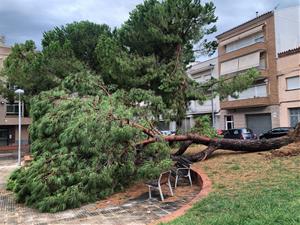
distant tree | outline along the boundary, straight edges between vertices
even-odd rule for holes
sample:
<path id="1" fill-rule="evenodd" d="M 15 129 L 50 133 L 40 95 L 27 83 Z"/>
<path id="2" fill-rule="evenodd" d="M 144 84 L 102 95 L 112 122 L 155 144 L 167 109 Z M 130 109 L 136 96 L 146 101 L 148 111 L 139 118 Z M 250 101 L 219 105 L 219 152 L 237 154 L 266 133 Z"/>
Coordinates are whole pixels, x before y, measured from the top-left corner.
<path id="1" fill-rule="evenodd" d="M 1 89 L 3 95 L 13 101 L 13 87 L 18 87 L 24 89 L 27 97 L 30 97 L 38 94 L 42 91 L 50 90 L 60 84 L 63 79 L 70 73 L 78 72 L 84 69 L 83 64 L 75 58 L 67 42 L 61 47 L 57 42 L 53 42 L 43 49 L 43 51 L 38 51 L 33 41 L 27 41 L 23 44 L 17 44 L 12 47 L 10 55 L 6 59 L 4 63 L 4 69 L 0 72 L 3 77 Z"/>
<path id="2" fill-rule="evenodd" d="M 50 46 L 52 42 L 57 42 L 61 45 L 59 46 L 63 46 L 67 43 L 69 43 L 71 49 L 74 53 L 75 57 L 79 60 L 87 64 L 92 70 L 97 70 L 98 63 L 96 58 L 95 51 L 96 46 L 98 42 L 99 35 L 110 35 L 110 27 L 104 24 L 100 25 L 87 21 L 81 21 L 79 22 L 74 22 L 60 27 L 56 27 L 52 30 L 44 33 L 42 43 L 43 48 Z"/>

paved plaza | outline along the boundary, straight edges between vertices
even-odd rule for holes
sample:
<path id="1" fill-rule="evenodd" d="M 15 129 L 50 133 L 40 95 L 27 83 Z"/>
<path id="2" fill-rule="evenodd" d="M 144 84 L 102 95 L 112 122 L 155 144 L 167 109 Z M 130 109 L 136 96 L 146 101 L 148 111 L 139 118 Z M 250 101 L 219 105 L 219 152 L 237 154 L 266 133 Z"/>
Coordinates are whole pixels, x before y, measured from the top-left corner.
<path id="1" fill-rule="evenodd" d="M 130 200 L 121 205 L 103 208 L 99 208 L 96 203 L 86 205 L 79 208 L 51 214 L 52 213 L 40 213 L 34 209 L 29 208 L 21 204 L 17 204 L 14 199 L 13 193 L 5 190 L 5 183 L 7 178 L 12 171 L 17 168 L 15 159 L 3 158 L 0 157 L 0 217 L 1 219 L 0 224 L 11 225 L 41 225 L 64 224 L 81 224 L 126 225 L 137 225 L 148 224 L 155 221 L 164 216 L 170 214 L 189 202 L 201 191 L 199 186 L 194 185 L 191 190 L 180 198 L 173 201 L 168 201 L 168 199 L 164 202 L 159 201 L 158 195 L 154 195 L 155 198 L 148 200 L 148 193 L 145 193 L 138 198 Z"/>

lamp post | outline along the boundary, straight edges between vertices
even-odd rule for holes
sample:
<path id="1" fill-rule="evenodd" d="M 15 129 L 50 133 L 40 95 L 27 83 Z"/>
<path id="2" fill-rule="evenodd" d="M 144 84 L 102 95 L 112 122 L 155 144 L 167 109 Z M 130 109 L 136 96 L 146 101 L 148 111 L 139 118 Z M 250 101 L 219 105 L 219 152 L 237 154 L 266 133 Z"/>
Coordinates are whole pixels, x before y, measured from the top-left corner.
<path id="1" fill-rule="evenodd" d="M 212 127 L 215 128 L 215 122 L 214 107 L 213 92 L 213 84 L 211 87 L 211 107 L 212 113 L 211 111 L 212 115 Z M 211 70 L 210 68 L 211 76 L 211 81 L 213 78 L 213 72 L 214 64 L 210 64 Z"/>
<path id="2" fill-rule="evenodd" d="M 18 108 L 18 118 L 19 116 L 18 121 L 18 166 L 21 166 L 21 95 L 24 94 L 24 90 L 20 89 L 18 89 L 15 91 L 16 95 L 17 93 L 19 97 Z"/>

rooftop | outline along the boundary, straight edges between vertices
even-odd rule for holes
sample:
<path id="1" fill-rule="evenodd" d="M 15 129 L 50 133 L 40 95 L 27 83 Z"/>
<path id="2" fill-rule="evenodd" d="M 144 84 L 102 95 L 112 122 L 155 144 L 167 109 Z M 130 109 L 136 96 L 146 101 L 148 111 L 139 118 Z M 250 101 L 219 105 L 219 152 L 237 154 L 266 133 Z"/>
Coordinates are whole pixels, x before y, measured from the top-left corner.
<path id="1" fill-rule="evenodd" d="M 241 24 L 226 31 L 216 36 L 217 40 L 218 39 L 225 35 L 235 31 L 244 26 L 249 25 L 247 24 L 255 22 L 257 21 L 268 17 L 273 15 L 273 11 L 269 11 L 254 18 Z"/>
<path id="2" fill-rule="evenodd" d="M 283 57 L 294 54 L 300 53 L 300 46 L 298 47 L 293 49 L 289 49 L 289 50 L 278 53 L 278 57 Z"/>

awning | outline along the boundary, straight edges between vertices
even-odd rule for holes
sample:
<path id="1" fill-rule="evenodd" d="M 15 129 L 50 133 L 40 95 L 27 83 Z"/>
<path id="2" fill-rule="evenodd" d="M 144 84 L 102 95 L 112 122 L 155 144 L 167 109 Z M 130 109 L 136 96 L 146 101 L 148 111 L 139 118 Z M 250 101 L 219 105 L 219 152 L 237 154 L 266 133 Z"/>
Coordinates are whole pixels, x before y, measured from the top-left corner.
<path id="1" fill-rule="evenodd" d="M 263 28 L 264 24 L 260 25 L 245 32 L 243 32 L 243 33 L 230 38 L 223 41 L 218 44 L 221 46 L 223 46 L 236 41 L 251 35 L 259 32 L 263 30 Z"/>
<path id="2" fill-rule="evenodd" d="M 221 63 L 220 75 L 223 75 L 240 71 L 252 68 L 257 67 L 260 65 L 260 52 L 256 52 L 244 56 L 227 61 Z"/>

